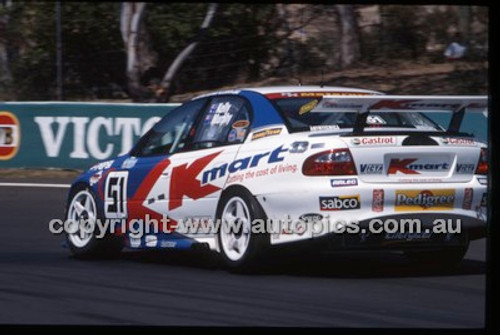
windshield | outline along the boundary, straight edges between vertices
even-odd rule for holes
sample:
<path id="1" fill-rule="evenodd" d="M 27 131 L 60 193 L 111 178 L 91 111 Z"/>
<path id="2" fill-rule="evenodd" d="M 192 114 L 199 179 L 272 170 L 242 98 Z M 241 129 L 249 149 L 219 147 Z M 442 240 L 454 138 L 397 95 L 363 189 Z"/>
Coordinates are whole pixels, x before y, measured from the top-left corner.
<path id="1" fill-rule="evenodd" d="M 342 112 L 316 108 L 320 103 L 322 98 L 282 98 L 273 100 L 291 127 L 293 131 L 319 130 L 328 129 L 339 129 L 352 128 L 356 119 L 357 111 L 348 111 Z M 370 112 L 367 120 L 367 124 L 366 128 L 407 128 L 428 131 L 441 131 L 444 129 L 420 112 L 393 112 L 389 111 L 384 111 Z"/>

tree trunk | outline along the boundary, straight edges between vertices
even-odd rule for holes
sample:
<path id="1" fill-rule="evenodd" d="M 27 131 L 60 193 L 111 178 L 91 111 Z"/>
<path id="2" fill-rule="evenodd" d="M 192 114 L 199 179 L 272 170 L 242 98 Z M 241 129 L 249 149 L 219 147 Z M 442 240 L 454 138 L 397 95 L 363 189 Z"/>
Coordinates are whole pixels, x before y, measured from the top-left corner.
<path id="1" fill-rule="evenodd" d="M 290 37 L 294 31 L 291 26 L 288 20 L 289 14 L 286 4 L 276 4 L 277 10 L 277 15 L 279 19 L 282 23 L 282 28 L 284 31 L 284 38 L 281 40 L 284 42 L 284 46 L 278 45 L 277 48 L 277 52 L 280 57 L 279 62 L 276 67 L 278 73 L 282 71 L 282 69 L 288 69 L 288 76 L 293 78 L 296 74 L 297 66 L 296 56 L 295 53 L 295 49 L 293 41 Z"/>
<path id="2" fill-rule="evenodd" d="M 341 30 L 340 53 L 340 57 L 341 67 L 344 68 L 351 66 L 360 59 L 360 42 L 358 25 L 356 16 L 353 5 L 334 5 L 339 15 Z"/>
<path id="3" fill-rule="evenodd" d="M 130 96 L 136 101 L 143 100 L 148 93 L 148 91 L 141 82 L 141 77 L 145 72 L 156 64 L 157 56 L 150 46 L 150 39 L 143 22 L 143 16 L 146 3 L 123 2 L 121 7 L 120 22 L 120 28 L 127 55 L 127 65 L 126 72 L 128 83 L 128 88 Z"/>
<path id="4" fill-rule="evenodd" d="M 12 75 L 10 69 L 8 53 L 8 43 L 5 32 L 7 26 L 9 21 L 9 15 L 8 11 L 12 5 L 12 1 L 8 0 L 1 3 L 0 9 L 5 11 L 0 17 L 0 83 L 4 90 L 9 90 L 12 82 Z"/>
<path id="5" fill-rule="evenodd" d="M 156 93 L 156 100 L 159 102 L 167 102 L 170 98 L 173 92 L 172 87 L 173 82 L 178 72 L 182 65 L 187 59 L 191 54 L 197 46 L 211 24 L 216 13 L 218 5 L 215 3 L 211 3 L 208 7 L 205 17 L 201 26 L 198 34 L 188 46 L 183 50 L 179 53 L 168 69 L 163 79 L 160 84 L 160 86 Z"/>
<path id="6" fill-rule="evenodd" d="M 3 86 L 7 89 L 9 85 L 12 81 L 12 77 L 9 64 L 6 41 L 1 37 L 0 38 L 0 80 L 1 86 Z M 2 30 L 0 28 L 0 34 Z"/>
<path id="7" fill-rule="evenodd" d="M 471 13 L 470 15 L 471 10 L 470 6 L 460 6 L 459 9 L 458 32 L 459 31 L 461 35 L 462 41 L 459 41 L 463 44 L 469 45 L 470 43 L 470 19 Z"/>

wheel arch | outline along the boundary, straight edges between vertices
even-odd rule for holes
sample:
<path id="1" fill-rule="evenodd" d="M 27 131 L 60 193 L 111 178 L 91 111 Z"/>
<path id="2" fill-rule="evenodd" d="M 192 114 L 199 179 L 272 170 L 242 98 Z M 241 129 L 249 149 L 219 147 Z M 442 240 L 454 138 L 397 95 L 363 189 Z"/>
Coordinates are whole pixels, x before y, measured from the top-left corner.
<path id="1" fill-rule="evenodd" d="M 94 191 L 88 182 L 82 180 L 76 182 L 72 184 L 68 192 L 66 203 L 64 207 L 64 216 L 66 219 L 68 208 L 72 200 L 76 193 L 83 190 L 88 189 L 90 193 L 92 193 L 94 196 L 98 213 L 103 213 L 102 203 L 99 200 L 96 193 Z"/>
<path id="2" fill-rule="evenodd" d="M 240 184 L 235 184 L 229 186 L 222 191 L 220 196 L 216 207 L 215 218 L 218 218 L 220 215 L 221 210 L 222 212 L 222 207 L 227 197 L 228 196 L 235 193 L 238 194 L 245 194 L 254 199 L 256 204 L 264 215 L 268 216 L 264 209 L 259 202 L 256 196 L 246 187 Z"/>
<path id="3" fill-rule="evenodd" d="M 75 246 L 69 237 L 68 233 L 66 233 L 66 243 L 74 257 L 84 259 L 103 257 L 116 257 L 122 249 L 124 245 L 124 240 L 123 236 L 109 233 L 106 233 L 104 237 L 99 239 L 92 237 L 89 243 L 82 246 Z M 93 198 L 96 212 L 95 214 L 97 219 L 102 219 L 102 210 L 100 207 L 100 203 L 92 187 L 86 181 L 78 181 L 72 184 L 68 193 L 68 198 L 64 213 L 66 219 L 73 198 L 80 192 L 87 192 L 91 198 Z"/>
<path id="4" fill-rule="evenodd" d="M 235 260 L 229 257 L 224 249 L 220 230 L 216 238 L 216 243 L 217 249 L 227 265 L 233 270 L 237 269 L 243 271 L 250 269 L 258 264 L 258 261 L 262 259 L 269 247 L 269 240 L 270 236 L 268 233 L 255 235 L 252 233 L 245 252 L 241 257 Z M 217 219 L 221 218 L 225 204 L 229 202 L 236 197 L 238 197 L 248 205 L 249 217 L 251 219 L 250 223 L 252 226 L 255 219 L 267 221 L 267 215 L 256 197 L 244 186 L 240 184 L 232 185 L 223 190 L 219 199 L 217 207 L 216 218 Z"/>
<path id="5" fill-rule="evenodd" d="M 90 186 L 87 182 L 81 181 L 80 181 L 71 185 L 70 189 L 68 193 L 68 198 L 72 197 L 76 192 L 85 188 L 90 188 Z"/>
<path id="6" fill-rule="evenodd" d="M 65 216 L 67 213 L 67 208 L 74 195 L 79 191 L 85 188 L 90 188 L 89 184 L 83 181 L 79 181 L 77 182 L 72 184 L 68 192 L 65 207 Z"/>

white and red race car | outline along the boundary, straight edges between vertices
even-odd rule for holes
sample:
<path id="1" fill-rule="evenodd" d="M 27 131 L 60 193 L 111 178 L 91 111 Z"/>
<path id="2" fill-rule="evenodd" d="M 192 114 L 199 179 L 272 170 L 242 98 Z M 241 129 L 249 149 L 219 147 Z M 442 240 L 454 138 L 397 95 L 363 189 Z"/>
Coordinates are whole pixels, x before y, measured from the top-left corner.
<path id="1" fill-rule="evenodd" d="M 333 87 L 300 86 L 239 89 L 213 93 L 194 98 L 169 113 L 141 138 L 129 154 L 93 166 L 73 183 L 67 202 L 67 217 L 74 229 L 67 233 L 67 242 L 74 255 L 83 257 L 121 250 L 124 246 L 137 249 L 206 247 L 220 254 L 229 266 L 240 267 L 256 263 L 271 248 L 306 244 L 322 250 L 386 249 L 404 251 L 413 261 L 425 264 L 456 265 L 462 260 L 470 240 L 485 237 L 488 163 L 486 145 L 460 131 L 465 112 L 484 112 L 487 108 L 487 96 L 391 96 L 368 90 Z M 112 220 L 101 237 L 78 221 Z M 424 113 L 450 113 L 449 127 L 441 127 Z"/>

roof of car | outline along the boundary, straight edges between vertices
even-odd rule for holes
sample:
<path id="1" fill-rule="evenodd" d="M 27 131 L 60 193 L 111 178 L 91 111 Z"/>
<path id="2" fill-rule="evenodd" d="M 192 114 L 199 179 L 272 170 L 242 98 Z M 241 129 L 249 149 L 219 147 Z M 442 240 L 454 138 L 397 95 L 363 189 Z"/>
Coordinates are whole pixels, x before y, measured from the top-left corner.
<path id="1" fill-rule="evenodd" d="M 328 86 L 317 86 L 310 85 L 306 86 L 272 86 L 266 87 L 244 88 L 239 90 L 248 90 L 257 92 L 263 94 L 267 94 L 287 92 L 293 93 L 298 92 L 325 92 L 340 93 L 347 92 L 345 93 L 378 94 L 383 94 L 380 92 L 376 91 L 357 88 L 342 87 Z"/>
<path id="2" fill-rule="evenodd" d="M 206 94 L 201 95 L 194 98 L 195 99 L 204 97 L 211 96 L 226 94 L 237 94 L 243 91 L 251 91 L 259 93 L 264 95 L 268 95 L 286 93 L 313 92 L 325 92 L 342 95 L 342 93 L 349 93 L 349 95 L 359 93 L 360 95 L 364 95 L 368 94 L 373 95 L 385 94 L 377 91 L 357 88 L 342 87 L 328 86 L 320 86 L 308 85 L 306 86 L 279 86 L 257 87 L 236 88 L 231 90 L 224 90 L 216 91 Z"/>

